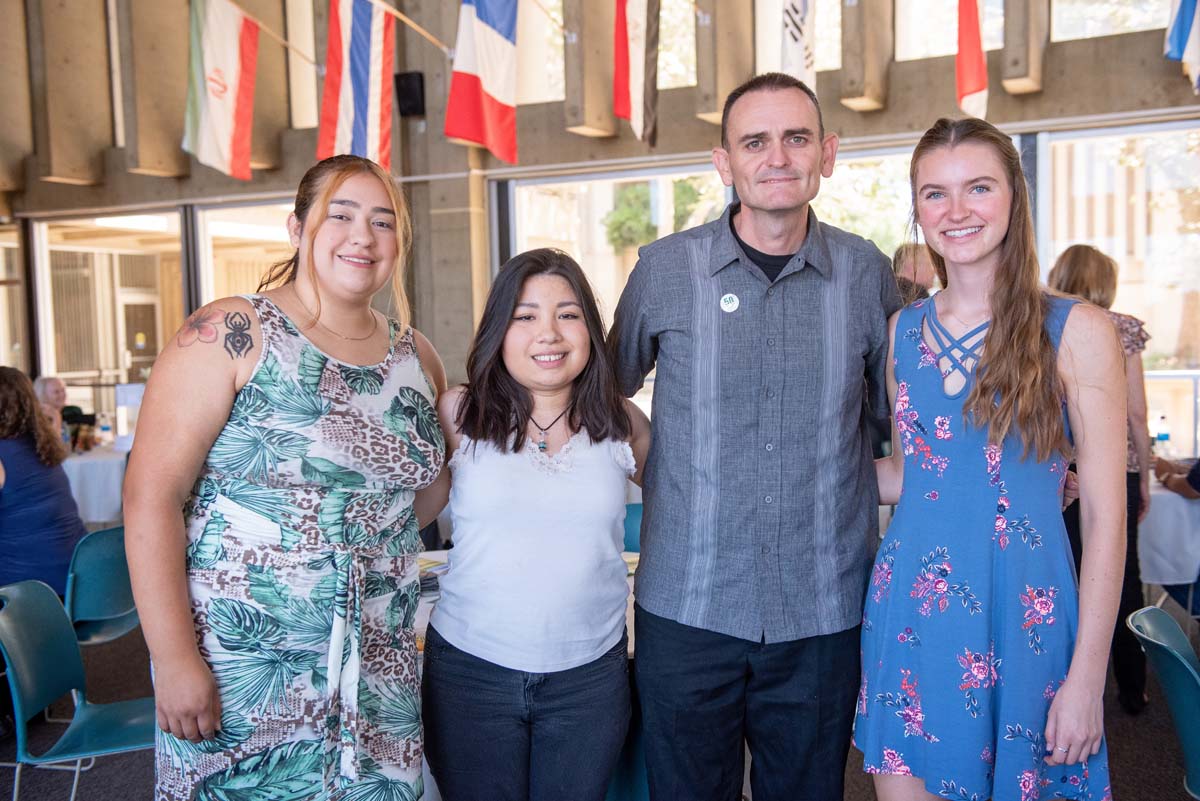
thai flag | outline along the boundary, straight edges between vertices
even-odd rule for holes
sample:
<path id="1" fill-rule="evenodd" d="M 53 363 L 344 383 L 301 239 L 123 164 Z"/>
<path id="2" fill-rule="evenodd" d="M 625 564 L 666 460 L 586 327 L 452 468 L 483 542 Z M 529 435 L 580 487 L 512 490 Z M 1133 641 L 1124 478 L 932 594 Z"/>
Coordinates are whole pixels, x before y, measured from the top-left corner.
<path id="1" fill-rule="evenodd" d="M 321 159 L 340 154 L 354 154 L 373 160 L 390 171 L 393 94 L 394 21 L 388 14 L 369 0 L 330 0 L 325 78 L 318 138 L 317 158 Z"/>
<path id="2" fill-rule="evenodd" d="M 1200 26 L 1197 22 L 1198 0 L 1172 0 L 1170 21 L 1167 28 L 1164 49 L 1165 58 L 1183 62 L 1183 67 L 1195 92 L 1200 94 Z"/>
<path id="3" fill-rule="evenodd" d="M 965 114 L 982 119 L 986 116 L 988 93 L 987 61 L 982 40 L 982 21 L 978 0 L 958 0 L 958 48 L 956 58 L 956 84 L 958 105 Z"/>
<path id="4" fill-rule="evenodd" d="M 482 145 L 501 160 L 513 164 L 517 163 L 516 106 L 517 63 L 516 46 L 517 0 L 463 0 L 460 12 L 454 62 L 446 114 L 444 132 L 446 136 Z"/>

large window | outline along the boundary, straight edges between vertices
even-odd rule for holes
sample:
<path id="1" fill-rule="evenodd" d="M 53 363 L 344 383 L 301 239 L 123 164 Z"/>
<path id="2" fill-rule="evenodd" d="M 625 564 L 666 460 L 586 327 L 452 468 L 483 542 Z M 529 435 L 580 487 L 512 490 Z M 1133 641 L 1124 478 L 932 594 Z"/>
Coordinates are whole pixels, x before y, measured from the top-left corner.
<path id="1" fill-rule="evenodd" d="M 200 211 L 198 216 L 201 252 L 200 286 L 201 304 L 232 295 L 253 293 L 272 265 L 290 258 L 295 250 L 290 246 L 286 222 L 293 205 L 290 201 L 247 206 L 226 206 Z"/>
<path id="2" fill-rule="evenodd" d="M 39 300 L 40 372 L 59 375 L 68 384 L 68 401 L 89 411 L 112 410 L 112 388 L 116 383 L 145 382 L 156 356 L 183 320 L 183 292 L 178 213 L 137 214 L 51 222 L 39 225 L 46 256 L 38 261 L 39 285 L 50 288 Z"/>
<path id="3" fill-rule="evenodd" d="M 954 55 L 957 51 L 958 0 L 896 0 L 894 13 L 895 35 L 895 59 L 899 61 Z M 994 50 L 1003 48 L 1004 14 L 1004 0 L 978 0 L 982 17 L 983 43 L 986 50 Z"/>
<path id="4" fill-rule="evenodd" d="M 1196 456 L 1198 400 L 1193 382 L 1184 371 L 1200 370 L 1200 275 L 1195 256 L 1200 250 L 1200 129 L 1194 122 L 1092 134 L 1056 134 L 1048 137 L 1050 187 L 1048 228 L 1042 260 L 1045 270 L 1067 246 L 1077 243 L 1091 244 L 1116 259 L 1120 269 L 1118 290 L 1113 309 L 1142 318 L 1151 336 L 1144 355 L 1151 423 L 1169 428 L 1171 440 L 1184 455 Z"/>
<path id="5" fill-rule="evenodd" d="M 532 180 L 515 182 L 512 187 L 513 253 L 540 247 L 555 247 L 566 251 L 580 263 L 596 295 L 606 325 L 611 325 L 616 304 L 637 259 L 637 248 L 655 239 L 718 218 L 726 203 L 726 191 L 714 169 L 707 165 L 676 170 L 564 180 Z M 635 400 L 648 412 L 652 379 Z"/>
<path id="6" fill-rule="evenodd" d="M 30 368 L 28 350 L 28 336 L 25 306 L 26 302 L 21 253 L 18 231 L 15 227 L 0 227 L 0 365 L 17 368 L 28 373 Z"/>
<path id="7" fill-rule="evenodd" d="M 1166 27 L 1169 21 L 1170 3 L 1166 0 L 1052 0 L 1051 39 L 1057 41 L 1104 36 Z"/>
<path id="8" fill-rule="evenodd" d="M 811 205 L 820 220 L 869 239 L 890 257 L 898 245 L 913 238 L 910 226 L 911 198 L 908 176 L 911 148 L 886 152 L 839 155 L 831 178 L 822 180 L 820 192 Z"/>

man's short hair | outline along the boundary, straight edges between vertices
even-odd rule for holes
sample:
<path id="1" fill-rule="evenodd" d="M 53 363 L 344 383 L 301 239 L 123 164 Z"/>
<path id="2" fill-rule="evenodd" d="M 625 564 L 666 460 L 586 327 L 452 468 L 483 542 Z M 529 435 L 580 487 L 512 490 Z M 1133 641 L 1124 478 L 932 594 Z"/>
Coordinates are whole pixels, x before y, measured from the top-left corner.
<path id="1" fill-rule="evenodd" d="M 825 134 L 821 109 L 816 93 L 804 82 L 788 74 L 777 72 L 770 72 L 753 77 L 730 92 L 725 101 L 721 122 L 721 145 L 728 150 L 727 126 L 732 107 L 744 94 L 760 91 L 777 91 L 791 89 L 797 89 L 807 95 L 816 109 L 818 115 L 819 135 L 823 140 Z"/>

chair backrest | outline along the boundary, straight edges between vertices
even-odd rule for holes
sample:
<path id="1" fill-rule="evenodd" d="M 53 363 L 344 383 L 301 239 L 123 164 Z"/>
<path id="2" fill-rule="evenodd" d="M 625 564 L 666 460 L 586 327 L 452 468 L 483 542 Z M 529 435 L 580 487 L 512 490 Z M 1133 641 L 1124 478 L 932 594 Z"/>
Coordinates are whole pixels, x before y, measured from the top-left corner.
<path id="1" fill-rule="evenodd" d="M 1184 756 L 1187 787 L 1194 796 L 1200 798 L 1200 662 L 1181 628 L 1168 613 L 1158 607 L 1147 607 L 1131 614 L 1125 623 L 1141 643 L 1165 693 Z"/>
<path id="2" fill-rule="evenodd" d="M 5 659 L 19 736 L 23 735 L 25 723 L 56 699 L 72 691 L 84 692 L 85 676 L 80 651 L 73 628 L 55 591 L 43 582 L 28 580 L 0 587 L 0 649 Z"/>
<path id="3" fill-rule="evenodd" d="M 82 538 L 77 544 L 72 557 L 67 578 L 65 606 L 72 622 L 106 620 L 130 614 L 135 607 L 124 547 L 124 526 L 93 532 Z"/>
<path id="4" fill-rule="evenodd" d="M 628 503 L 626 507 L 626 513 L 624 523 L 624 550 L 628 552 L 640 552 L 640 534 L 643 515 L 643 503 Z"/>

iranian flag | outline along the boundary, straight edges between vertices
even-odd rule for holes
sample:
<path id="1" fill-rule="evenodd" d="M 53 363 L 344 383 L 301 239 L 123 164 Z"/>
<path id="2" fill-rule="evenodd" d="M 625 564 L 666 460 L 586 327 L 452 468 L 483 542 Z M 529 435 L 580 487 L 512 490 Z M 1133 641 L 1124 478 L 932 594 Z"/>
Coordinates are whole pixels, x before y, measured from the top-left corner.
<path id="1" fill-rule="evenodd" d="M 199 162 L 241 180 L 251 180 L 250 149 L 259 25 L 230 0 L 191 0 L 190 25 L 189 85 L 182 149 L 193 154 Z"/>

